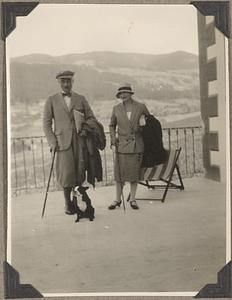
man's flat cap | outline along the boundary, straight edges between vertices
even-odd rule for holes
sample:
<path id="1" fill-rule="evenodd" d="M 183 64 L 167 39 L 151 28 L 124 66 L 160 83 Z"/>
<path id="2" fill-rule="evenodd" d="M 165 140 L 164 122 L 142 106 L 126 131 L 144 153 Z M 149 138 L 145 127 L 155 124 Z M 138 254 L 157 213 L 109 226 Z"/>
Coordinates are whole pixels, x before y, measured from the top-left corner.
<path id="1" fill-rule="evenodd" d="M 67 78 L 71 79 L 74 75 L 74 72 L 70 71 L 63 71 L 59 73 L 58 73 L 56 77 L 56 79 L 62 79 Z"/>

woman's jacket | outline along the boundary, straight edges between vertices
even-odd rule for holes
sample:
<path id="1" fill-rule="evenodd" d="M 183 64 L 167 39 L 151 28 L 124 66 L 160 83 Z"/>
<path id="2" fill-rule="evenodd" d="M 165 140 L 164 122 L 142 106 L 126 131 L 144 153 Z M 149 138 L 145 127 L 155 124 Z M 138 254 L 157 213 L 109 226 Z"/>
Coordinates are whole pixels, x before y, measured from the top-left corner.
<path id="1" fill-rule="evenodd" d="M 117 137 L 116 134 L 116 128 L 117 126 L 118 140 L 118 147 L 117 151 L 120 153 L 140 153 L 144 151 L 144 146 L 143 139 L 141 133 L 141 128 L 139 124 L 140 117 L 143 115 L 148 115 L 149 113 L 145 105 L 134 100 L 132 100 L 132 110 L 130 119 L 129 120 L 123 102 L 113 107 L 110 124 L 109 126 L 111 141 L 114 145 Z"/>

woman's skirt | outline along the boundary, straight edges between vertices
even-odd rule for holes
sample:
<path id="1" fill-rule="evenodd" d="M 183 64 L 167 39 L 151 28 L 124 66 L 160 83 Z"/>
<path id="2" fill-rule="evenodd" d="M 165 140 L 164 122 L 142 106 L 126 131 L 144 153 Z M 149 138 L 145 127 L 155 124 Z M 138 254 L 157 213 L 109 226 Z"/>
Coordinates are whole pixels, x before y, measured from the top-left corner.
<path id="1" fill-rule="evenodd" d="M 117 182 L 126 182 L 124 181 L 133 182 L 138 182 L 140 177 L 141 165 L 142 161 L 143 153 L 130 153 L 126 154 L 122 153 L 116 153 L 115 156 L 115 166 L 114 170 L 115 180 Z"/>

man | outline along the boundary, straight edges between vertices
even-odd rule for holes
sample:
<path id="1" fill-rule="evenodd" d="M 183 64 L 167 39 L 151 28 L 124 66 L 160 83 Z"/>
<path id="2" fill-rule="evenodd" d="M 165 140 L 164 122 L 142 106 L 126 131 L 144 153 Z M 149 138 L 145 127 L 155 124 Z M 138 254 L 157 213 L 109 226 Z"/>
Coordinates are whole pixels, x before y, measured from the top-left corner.
<path id="1" fill-rule="evenodd" d="M 94 115 L 85 97 L 78 94 L 72 91 L 74 71 L 64 71 L 58 74 L 56 78 L 61 88 L 61 92 L 49 97 L 46 102 L 44 108 L 43 123 L 43 127 L 51 152 L 57 151 L 56 166 L 56 174 L 59 185 L 63 187 L 65 202 L 65 214 L 73 214 L 74 211 L 71 199 L 71 192 L 74 187 L 81 184 L 85 181 L 87 160 L 88 160 L 86 146 L 85 134 L 84 130 L 77 131 L 74 118 L 74 111 L 78 111 L 83 116 L 85 120 L 95 119 Z"/>

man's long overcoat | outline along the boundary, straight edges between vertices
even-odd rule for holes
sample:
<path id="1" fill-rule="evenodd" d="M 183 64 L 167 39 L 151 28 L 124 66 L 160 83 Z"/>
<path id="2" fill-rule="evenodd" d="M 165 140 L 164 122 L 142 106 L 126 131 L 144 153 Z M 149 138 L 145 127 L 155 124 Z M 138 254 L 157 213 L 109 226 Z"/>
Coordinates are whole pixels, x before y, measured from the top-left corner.
<path id="1" fill-rule="evenodd" d="M 59 93 L 49 97 L 46 102 L 44 108 L 43 123 L 43 127 L 48 143 L 50 147 L 58 143 L 58 154 L 65 151 L 71 147 L 72 137 L 76 129 L 75 124 L 73 112 L 74 109 L 79 111 L 83 113 L 86 119 L 95 118 L 93 113 L 85 97 L 74 92 L 73 92 L 71 96 L 71 102 L 69 110 L 61 93 Z M 78 171 L 80 174 L 75 174 L 75 169 L 71 170 L 70 166 L 72 166 L 72 161 L 69 165 L 69 169 L 67 171 L 67 165 L 59 165 L 58 171 L 64 174 L 69 174 L 70 178 L 74 177 L 84 178 L 85 167 L 84 166 Z M 81 145 L 85 145 L 84 137 L 78 136 L 78 140 Z M 85 154 L 84 151 L 80 151 L 80 155 Z M 62 178 L 58 173 L 56 178 Z M 61 181 L 59 184 L 63 186 Z M 80 159 L 84 159 L 81 156 Z"/>

